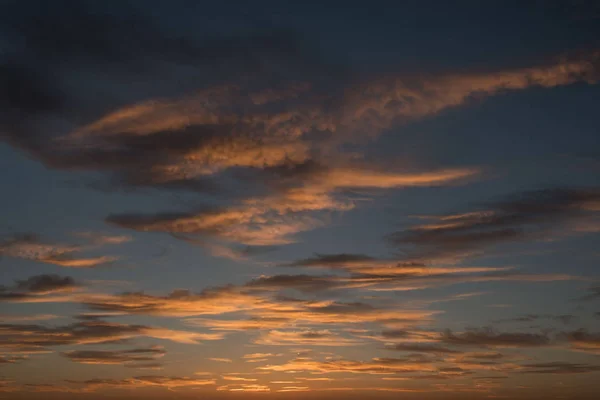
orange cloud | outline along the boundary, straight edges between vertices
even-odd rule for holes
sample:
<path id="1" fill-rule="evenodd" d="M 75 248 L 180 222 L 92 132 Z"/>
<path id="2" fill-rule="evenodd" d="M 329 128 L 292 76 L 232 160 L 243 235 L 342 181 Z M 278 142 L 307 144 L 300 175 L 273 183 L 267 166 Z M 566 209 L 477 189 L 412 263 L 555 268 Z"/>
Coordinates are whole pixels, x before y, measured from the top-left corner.
<path id="1" fill-rule="evenodd" d="M 29 234 L 15 235 L 0 244 L 0 254 L 5 256 L 30 260 L 72 268 L 90 268 L 116 261 L 117 257 L 103 256 L 87 258 L 78 258 L 73 255 L 88 248 L 84 246 L 68 245 L 64 245 L 43 243 L 37 236 Z"/>
<path id="2" fill-rule="evenodd" d="M 255 341 L 255 343 L 265 345 L 302 345 L 335 346 L 346 346 L 360 344 L 357 341 L 340 336 L 328 330 L 323 330 L 317 331 L 313 330 L 297 331 L 286 331 L 272 330 L 260 335 Z"/>

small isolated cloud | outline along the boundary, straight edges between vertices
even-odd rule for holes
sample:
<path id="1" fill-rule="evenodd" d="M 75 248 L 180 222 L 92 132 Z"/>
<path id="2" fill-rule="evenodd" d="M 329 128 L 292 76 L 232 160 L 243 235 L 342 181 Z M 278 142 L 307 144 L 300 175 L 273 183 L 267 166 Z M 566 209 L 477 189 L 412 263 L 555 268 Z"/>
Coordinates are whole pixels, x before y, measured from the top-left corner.
<path id="1" fill-rule="evenodd" d="M 267 358 L 276 356 L 276 354 L 270 353 L 249 353 L 251 354 L 246 354 L 242 357 L 245 359 L 254 359 Z"/>
<path id="2" fill-rule="evenodd" d="M 131 241 L 134 239 L 128 235 L 110 235 L 98 233 L 96 232 L 86 231 L 84 232 L 79 232 L 75 233 L 75 236 L 83 238 L 87 240 L 89 244 L 94 246 L 113 245 L 126 243 Z"/>
<path id="3" fill-rule="evenodd" d="M 226 375 L 221 377 L 223 378 L 221 379 L 228 381 L 247 382 L 255 382 L 258 380 L 255 378 L 248 378 L 237 376 L 230 375 Z"/>

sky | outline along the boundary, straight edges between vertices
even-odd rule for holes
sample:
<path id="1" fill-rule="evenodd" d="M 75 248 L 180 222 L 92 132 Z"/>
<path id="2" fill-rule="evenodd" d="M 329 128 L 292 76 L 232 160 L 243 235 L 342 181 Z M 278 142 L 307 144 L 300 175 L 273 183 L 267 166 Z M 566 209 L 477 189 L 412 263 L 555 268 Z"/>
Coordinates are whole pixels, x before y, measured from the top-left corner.
<path id="1" fill-rule="evenodd" d="M 600 118 L 600 6 L 595 1 L 431 1 L 365 2 L 0 1 L 0 399 L 353 399 L 593 399 L 600 388 Z"/>

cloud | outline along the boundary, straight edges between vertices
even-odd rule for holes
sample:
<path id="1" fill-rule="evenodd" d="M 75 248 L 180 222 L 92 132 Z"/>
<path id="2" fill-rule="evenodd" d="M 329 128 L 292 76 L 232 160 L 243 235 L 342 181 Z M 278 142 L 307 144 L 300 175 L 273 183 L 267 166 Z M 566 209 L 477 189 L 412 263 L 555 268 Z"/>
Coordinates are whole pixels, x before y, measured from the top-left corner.
<path id="1" fill-rule="evenodd" d="M 232 361 L 231 359 L 225 358 L 216 358 L 212 357 L 214 358 L 209 358 L 207 359 L 213 361 L 222 362 L 231 363 Z"/>
<path id="2" fill-rule="evenodd" d="M 563 315 L 553 315 L 545 314 L 543 315 L 530 314 L 524 315 L 519 317 L 504 319 L 497 320 L 493 322 L 499 323 L 510 322 L 533 322 L 542 319 L 549 319 L 554 321 L 559 322 L 565 325 L 569 325 L 571 322 L 577 318 L 576 316 L 567 314 Z"/>
<path id="3" fill-rule="evenodd" d="M 535 363 L 522 365 L 526 368 L 520 373 L 533 374 L 556 374 L 560 375 L 567 374 L 574 374 L 595 372 L 600 371 L 600 365 L 593 365 L 580 363 L 560 362 L 551 362 L 547 363 Z"/>
<path id="4" fill-rule="evenodd" d="M 134 364 L 137 363 L 145 363 L 155 361 L 166 353 L 162 347 L 155 346 L 144 348 L 137 348 L 126 350 L 75 350 L 63 352 L 62 355 L 74 362 L 85 364 L 122 364 L 133 367 L 148 365 L 146 364 Z M 161 364 L 151 364 L 155 366 Z"/>
<path id="5" fill-rule="evenodd" d="M 360 344 L 357 341 L 340 336 L 337 334 L 328 330 L 283 331 L 276 330 L 272 330 L 260 335 L 255 341 L 256 344 L 269 345 L 301 345 L 324 346 L 346 346 Z"/>
<path id="6" fill-rule="evenodd" d="M 281 372 L 302 371 L 324 374 L 333 373 L 345 373 L 375 375 L 405 373 L 430 372 L 435 371 L 435 367 L 428 362 L 420 358 L 410 358 L 374 358 L 369 361 L 338 360 L 324 361 L 319 361 L 308 358 L 296 358 L 284 364 L 276 365 L 270 365 L 257 368 L 261 370 Z"/>
<path id="7" fill-rule="evenodd" d="M 105 389 L 125 389 L 129 390 L 138 388 L 151 387 L 160 387 L 168 389 L 189 388 L 200 387 L 208 385 L 213 385 L 216 383 L 214 379 L 203 379 L 187 377 L 166 376 L 154 375 L 148 375 L 146 376 L 137 376 L 132 378 L 120 379 L 94 379 L 82 381 L 68 380 L 67 382 L 81 388 L 82 386 L 85 391 L 95 391 Z"/>
<path id="8" fill-rule="evenodd" d="M 87 297 L 83 302 L 89 307 L 96 310 L 137 314 L 173 316 L 190 316 L 219 314 L 261 307 L 265 300 L 259 297 L 243 293 L 232 286 L 206 289 L 197 295 L 186 290 L 176 290 L 166 296 L 153 296 L 142 292 L 134 293 L 125 293 L 117 295 L 96 295 Z"/>
<path id="9" fill-rule="evenodd" d="M 296 267 L 324 268 L 341 271 L 351 275 L 347 277 L 332 276 L 308 277 L 317 283 L 311 290 L 316 290 L 348 288 L 359 288 L 375 291 L 405 291 L 467 283 L 502 281 L 542 282 L 582 279 L 578 277 L 562 274 L 528 274 L 517 271 L 512 267 L 441 266 L 428 266 L 421 262 L 378 259 L 362 254 L 318 254 L 316 257 L 298 260 L 280 266 Z M 327 279 L 329 283 L 322 281 Z"/>
<path id="10" fill-rule="evenodd" d="M 235 385 L 231 384 L 229 385 L 225 385 L 217 387 L 218 392 L 219 391 L 244 392 L 269 392 L 270 388 L 266 385 L 254 384 L 241 384 Z"/>
<path id="11" fill-rule="evenodd" d="M 281 275 L 265 276 L 263 275 L 248 282 L 244 285 L 246 288 L 258 290 L 275 290 L 277 291 L 287 289 L 287 288 L 294 289 L 304 292 L 311 292 L 329 289 L 342 286 L 338 280 L 330 276 L 298 275 Z"/>
<path id="12" fill-rule="evenodd" d="M 265 358 L 276 356 L 275 354 L 271 353 L 249 353 L 251 354 L 246 354 L 242 357 L 245 359 L 248 359 Z"/>
<path id="13" fill-rule="evenodd" d="M 132 236 L 124 235 L 107 235 L 89 231 L 82 232 L 78 232 L 74 235 L 87 239 L 92 245 L 101 246 L 106 245 L 121 244 L 129 242 L 133 240 Z"/>
<path id="14" fill-rule="evenodd" d="M 107 344 L 140 337 L 150 337 L 182 343 L 194 344 L 204 340 L 216 340 L 222 337 L 216 334 L 206 334 L 140 325 L 122 324 L 97 320 L 75 322 L 68 325 L 50 327 L 33 324 L 0 324 L 0 352 L 33 354 L 46 351 L 50 347 L 70 345 L 80 345 Z M 82 354 L 77 352 L 72 354 Z"/>
<path id="15" fill-rule="evenodd" d="M 588 294 L 584 296 L 580 299 L 586 301 L 593 300 L 600 298 L 600 286 L 593 286 L 588 289 L 589 294 Z"/>
<path id="16" fill-rule="evenodd" d="M 0 302 L 17 302 L 21 303 L 40 302 L 54 302 L 71 301 L 73 299 L 67 295 L 66 297 L 59 294 L 74 292 L 81 289 L 82 285 L 78 283 L 71 277 L 52 274 L 44 274 L 33 276 L 25 280 L 17 280 L 12 287 L 0 287 Z"/>
<path id="17" fill-rule="evenodd" d="M 343 169 L 337 168 L 328 170 L 305 179 L 296 186 L 260 197 L 251 197 L 229 207 L 211 208 L 189 212 L 175 212 L 144 215 L 140 214 L 117 214 L 107 217 L 107 222 L 122 227 L 142 231 L 157 231 L 168 232 L 185 236 L 196 235 L 252 246 L 269 246 L 286 244 L 294 242 L 293 234 L 318 227 L 322 223 L 311 215 L 315 213 L 327 211 L 344 211 L 354 208 L 355 202 L 349 199 L 336 196 L 336 192 L 349 188 L 376 189 L 418 186 L 429 186 L 450 183 L 476 174 L 477 170 L 447 170 L 416 174 L 359 169 Z"/>
<path id="18" fill-rule="evenodd" d="M 549 282 L 575 280 L 582 280 L 585 278 L 564 274 L 530 274 L 517 271 L 502 272 L 482 274 L 458 274 L 454 275 L 448 274 L 425 276 L 405 276 L 379 277 L 375 279 L 362 279 L 362 287 L 370 287 L 370 290 L 382 292 L 385 291 L 407 291 L 469 283 L 492 282 Z"/>
<path id="19" fill-rule="evenodd" d="M 398 343 L 390 346 L 386 346 L 386 349 L 398 351 L 419 353 L 442 354 L 450 354 L 461 353 L 459 351 L 445 347 L 439 346 L 434 344 L 424 343 L 412 343 Z"/>
<path id="20" fill-rule="evenodd" d="M 72 277 L 63 277 L 53 274 L 47 274 L 45 275 L 37 275 L 21 281 L 17 281 L 16 289 L 17 289 L 40 294 L 44 294 L 65 291 L 70 291 L 78 286 Z"/>
<path id="21" fill-rule="evenodd" d="M 22 315 L 12 315 L 2 314 L 0 316 L 0 320 L 7 322 L 24 322 L 33 321 L 48 320 L 53 319 L 60 318 L 60 316 L 52 314 L 44 314 Z"/>
<path id="22" fill-rule="evenodd" d="M 529 240 L 550 235 L 553 229 L 565 229 L 565 224 L 582 219 L 597 210 L 597 204 L 600 200 L 600 192 L 595 188 L 563 188 L 559 189 L 533 191 L 521 193 L 508 200 L 489 204 L 485 210 L 449 215 L 422 217 L 431 220 L 431 222 L 414 226 L 407 230 L 394 233 L 388 236 L 389 240 L 396 245 L 409 247 L 414 257 L 433 259 L 466 254 L 500 243 Z"/>
<path id="23" fill-rule="evenodd" d="M 279 295 L 284 290 L 294 288 L 304 291 L 310 291 L 334 284 L 321 277 L 297 276 L 275 276 L 258 278 L 238 286 L 232 285 L 206 289 L 198 294 L 194 294 L 186 290 L 177 290 L 166 296 L 157 296 L 141 293 L 125 293 L 117 295 L 89 295 L 84 298 L 84 304 L 95 310 L 134 314 L 157 315 L 176 317 L 218 315 L 236 312 L 235 319 L 188 319 L 187 323 L 209 327 L 217 331 L 278 328 L 300 324 L 336 324 L 355 323 L 357 319 L 363 322 L 382 322 L 412 324 L 428 321 L 437 311 L 408 309 L 400 310 L 394 307 L 381 308 L 362 302 L 343 302 L 327 300 L 300 300 Z"/>
<path id="24" fill-rule="evenodd" d="M 541 347 L 550 345 L 550 339 L 546 334 L 528 333 L 496 332 L 489 328 L 473 329 L 460 333 L 456 334 L 447 329 L 441 336 L 440 341 L 443 343 L 462 346 L 511 348 L 512 347 Z"/>
<path id="25" fill-rule="evenodd" d="M 247 378 L 236 376 L 222 376 L 223 381 L 224 380 L 231 381 L 251 382 L 255 382 L 258 380 L 255 378 Z"/>
<path id="26" fill-rule="evenodd" d="M 594 354 L 600 354 L 600 333 L 591 333 L 583 329 L 569 332 L 565 332 L 560 336 L 564 339 L 570 344 L 572 349 L 579 351 L 586 352 Z"/>
<path id="27" fill-rule="evenodd" d="M 122 212 L 107 216 L 108 223 L 133 230 L 169 232 L 182 239 L 196 239 L 212 249 L 228 246 L 272 246 L 296 242 L 297 234 L 322 226 L 325 213 L 350 210 L 359 203 L 348 191 L 374 193 L 391 189 L 459 184 L 478 175 L 479 169 L 472 167 L 433 170 L 397 167 L 384 160 L 375 164 L 357 161 L 363 155 L 346 153 L 339 144 L 377 135 L 395 125 L 421 119 L 480 98 L 532 87 L 553 87 L 579 82 L 595 83 L 597 77 L 596 54 L 527 67 L 485 72 L 442 73 L 437 76 L 395 74 L 358 81 L 336 62 L 324 59 L 303 39 L 306 35 L 286 30 L 249 30 L 225 37 L 181 35 L 166 31 L 134 6 L 117 14 L 102 11 L 102 5 L 72 2 L 62 13 L 44 4 L 27 10 L 6 10 L 2 33 L 11 43 L 0 60 L 4 90 L 1 99 L 0 130 L 5 141 L 54 169 L 99 172 L 115 187 L 146 187 L 174 190 L 188 189 L 209 193 L 217 198 L 210 206 L 146 214 Z M 102 258 L 78 262 L 59 259 L 53 262 L 67 267 L 88 267 L 111 260 Z M 220 251 L 223 256 L 235 256 L 235 252 Z M 82 81 L 95 83 L 82 90 Z"/>
<path id="28" fill-rule="evenodd" d="M 43 242 L 36 235 L 30 234 L 16 234 L 0 243 L 0 256 L 5 256 L 30 260 L 72 268 L 90 268 L 116 261 L 117 257 L 105 256 L 86 258 L 75 257 L 75 254 L 87 249 L 85 246 L 52 244 Z"/>

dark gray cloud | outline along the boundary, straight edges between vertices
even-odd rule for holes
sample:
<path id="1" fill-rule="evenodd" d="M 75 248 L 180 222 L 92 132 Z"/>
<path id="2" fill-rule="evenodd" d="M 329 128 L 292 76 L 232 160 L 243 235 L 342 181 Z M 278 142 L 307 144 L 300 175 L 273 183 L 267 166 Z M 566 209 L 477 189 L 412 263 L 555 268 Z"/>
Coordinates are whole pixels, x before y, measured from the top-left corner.
<path id="1" fill-rule="evenodd" d="M 56 275 L 57 274 L 46 274 L 40 275 L 33 276 L 25 280 L 16 280 L 16 288 L 19 290 L 35 293 L 41 293 L 59 291 L 67 289 L 71 289 L 79 286 L 72 277 Z"/>
<path id="2" fill-rule="evenodd" d="M 527 240 L 549 234 L 552 229 L 566 229 L 558 226 L 562 223 L 580 221 L 583 217 L 594 211 L 600 199 L 600 190 L 596 188 L 559 188 L 553 189 L 532 191 L 520 193 L 504 201 L 485 204 L 477 210 L 462 213 L 430 217 L 430 222 L 390 234 L 387 238 L 393 244 L 404 247 L 416 257 L 432 258 L 458 255 L 480 250 L 485 247 L 507 242 Z"/>
<path id="3" fill-rule="evenodd" d="M 42 1 L 28 2 L 28 7 L 16 1 L 3 2 L 0 6 L 0 32 L 5 40 L 0 58 L 0 137 L 52 168 L 79 170 L 99 170 L 113 175 L 115 185 L 151 186 L 209 191 L 217 189 L 214 181 L 200 177 L 173 179 L 161 183 L 153 172 L 183 155 L 225 147 L 239 135 L 239 120 L 192 123 L 185 129 L 159 131 L 151 135 L 136 136 L 121 134 L 99 137 L 80 146 L 56 142 L 56 132 L 86 123 L 128 104 L 152 98 L 187 95 L 210 86 L 229 85 L 230 95 L 221 107 L 230 107 L 228 112 L 216 112 L 225 116 L 235 115 L 234 108 L 242 106 L 239 100 L 245 98 L 243 106 L 258 106 L 297 90 L 289 85 L 296 81 L 342 77 L 341 68 L 324 63 L 317 51 L 308 46 L 302 36 L 287 29 L 271 28 L 249 28 L 238 34 L 211 34 L 195 28 L 194 34 L 176 32 L 153 18 L 141 7 L 130 4 L 116 12 L 109 6 L 89 1 L 61 0 L 52 4 Z M 247 135 L 246 142 L 255 141 L 255 147 L 261 144 Z M 219 102 L 218 95 L 205 100 Z M 253 129 L 246 123 L 245 132 Z"/>
<path id="4" fill-rule="evenodd" d="M 67 276 L 62 276 L 54 274 L 44 274 L 33 276 L 25 280 L 17 280 L 13 286 L 8 287 L 0 286 L 0 301 L 18 302 L 20 301 L 24 302 L 38 297 L 44 295 L 56 293 L 72 291 L 83 287 L 72 278 Z"/>
<path id="5" fill-rule="evenodd" d="M 548 346 L 552 340 L 545 334 L 535 333 L 520 333 L 522 332 L 512 333 L 504 332 L 500 333 L 495 331 L 490 328 L 483 328 L 481 329 L 472 329 L 456 334 L 449 330 L 445 331 L 441 336 L 440 341 L 447 344 L 464 346 L 485 347 L 539 347 Z"/>

